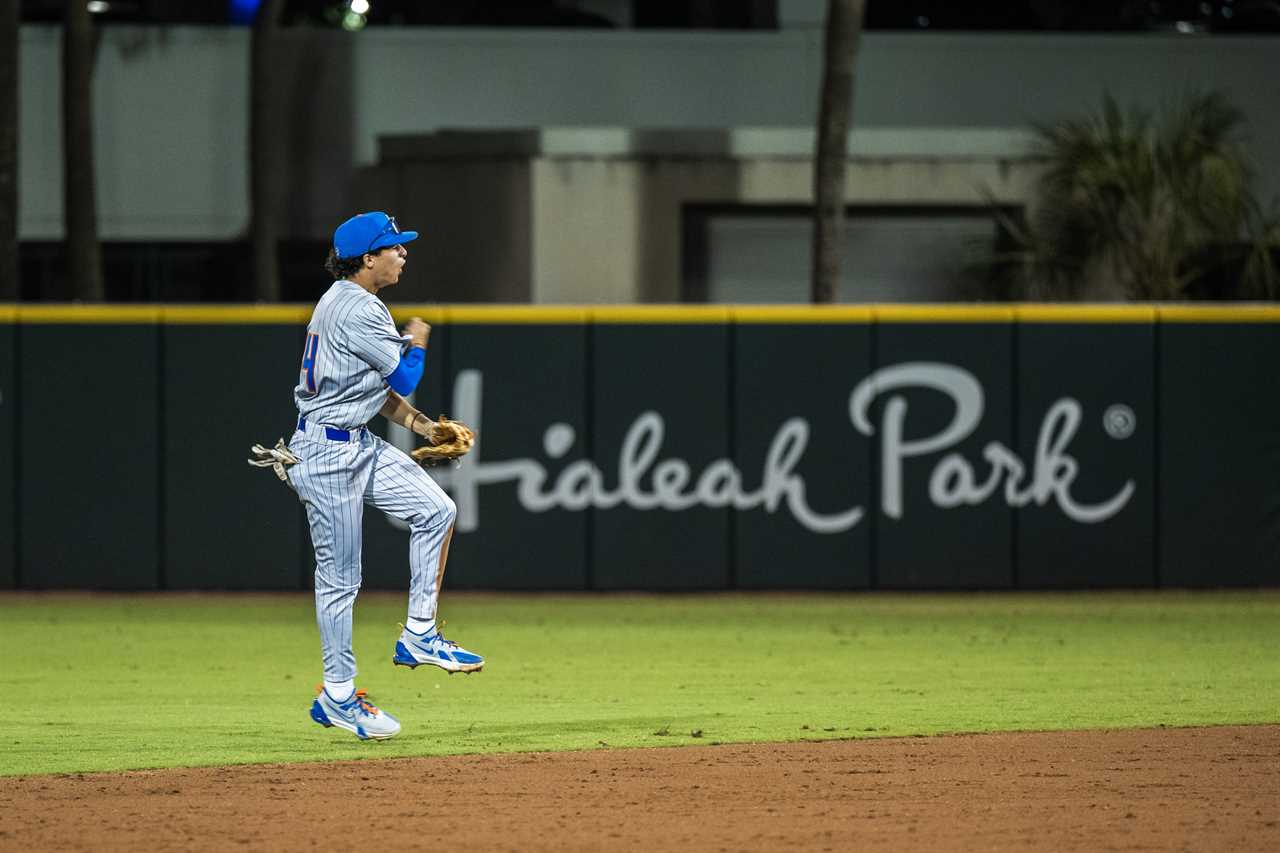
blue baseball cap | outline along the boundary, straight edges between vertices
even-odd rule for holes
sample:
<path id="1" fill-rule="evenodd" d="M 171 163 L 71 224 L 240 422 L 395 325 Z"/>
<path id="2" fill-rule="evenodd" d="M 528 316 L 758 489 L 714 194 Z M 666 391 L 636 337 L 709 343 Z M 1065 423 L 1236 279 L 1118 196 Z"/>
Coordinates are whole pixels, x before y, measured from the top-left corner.
<path id="1" fill-rule="evenodd" d="M 355 258 L 382 248 L 410 242 L 418 237 L 418 231 L 401 231 L 394 217 L 380 211 L 359 214 L 342 223 L 335 231 L 333 240 L 336 256 L 342 259 Z"/>

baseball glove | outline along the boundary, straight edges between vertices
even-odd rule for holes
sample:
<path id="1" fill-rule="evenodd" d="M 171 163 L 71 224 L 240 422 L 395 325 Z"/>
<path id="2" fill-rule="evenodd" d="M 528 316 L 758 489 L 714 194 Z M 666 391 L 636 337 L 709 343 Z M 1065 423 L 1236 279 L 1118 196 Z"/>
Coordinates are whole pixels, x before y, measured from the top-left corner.
<path id="1" fill-rule="evenodd" d="M 456 460 L 470 451 L 475 443 L 475 432 L 463 423 L 440 415 L 437 421 L 432 425 L 431 443 L 413 450 L 410 455 L 415 461 L 425 465 L 430 465 L 445 461 Z"/>

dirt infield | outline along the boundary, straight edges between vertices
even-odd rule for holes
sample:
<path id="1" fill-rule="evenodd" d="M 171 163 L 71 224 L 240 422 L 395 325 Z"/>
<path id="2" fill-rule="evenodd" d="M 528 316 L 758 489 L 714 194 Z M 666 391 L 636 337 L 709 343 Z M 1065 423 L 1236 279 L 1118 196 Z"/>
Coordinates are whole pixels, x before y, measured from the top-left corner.
<path id="1" fill-rule="evenodd" d="M 808 743 L 500 755 L 30 777 L 0 778 L 0 850 L 289 850 L 341 846 L 364 850 L 705 850 L 709 851 L 984 850 L 1280 850 L 1280 726 L 1009 734 Z"/>

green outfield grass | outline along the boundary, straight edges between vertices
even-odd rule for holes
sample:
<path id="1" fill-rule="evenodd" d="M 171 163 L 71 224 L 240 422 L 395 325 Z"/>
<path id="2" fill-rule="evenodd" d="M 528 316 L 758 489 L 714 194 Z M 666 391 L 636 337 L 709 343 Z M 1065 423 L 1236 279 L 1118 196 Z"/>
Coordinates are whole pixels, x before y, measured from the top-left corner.
<path id="1" fill-rule="evenodd" d="M 311 599 L 303 595 L 0 595 L 0 686 L 10 701 L 0 720 L 0 775 L 504 751 L 577 749 L 970 732 L 1278 722 L 1280 718 L 1280 593 L 1167 593 L 1096 594 L 766 595 L 445 595 L 446 634 L 489 658 L 484 673 L 469 676 L 391 666 L 404 597 L 365 593 L 357 606 L 355 644 L 362 673 L 357 682 L 404 724 L 402 736 L 383 743 L 362 743 L 343 731 L 318 727 L 306 715 L 319 675 L 319 652 Z"/>

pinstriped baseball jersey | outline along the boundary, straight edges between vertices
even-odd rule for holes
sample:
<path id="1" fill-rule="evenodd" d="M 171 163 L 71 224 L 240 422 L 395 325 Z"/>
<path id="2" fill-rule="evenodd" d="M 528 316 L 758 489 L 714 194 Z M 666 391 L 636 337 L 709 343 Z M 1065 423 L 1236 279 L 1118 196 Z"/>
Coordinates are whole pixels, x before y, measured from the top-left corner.
<path id="1" fill-rule="evenodd" d="M 362 428 L 381 408 L 389 395 L 385 378 L 398 367 L 403 343 L 382 300 L 352 281 L 336 281 L 317 304 L 309 323 L 299 384 L 294 390 L 295 403 L 305 422 L 288 443 L 300 462 L 288 469 L 287 478 L 306 508 L 316 560 L 315 595 L 326 682 L 339 682 L 356 677 L 356 664 L 352 644 L 353 607 L 362 581 L 362 519 L 366 504 L 409 524 L 409 618 L 431 621 L 435 616 L 448 538 L 456 516 L 456 506 L 440 486 L 402 451 Z M 325 427 L 346 431 L 333 436 Z"/>
<path id="2" fill-rule="evenodd" d="M 396 369 L 406 342 L 397 331 L 388 310 L 381 300 L 354 282 L 342 280 L 335 282 L 319 301 L 309 322 L 299 382 L 293 391 L 298 412 L 309 422 L 347 429 L 363 427 L 379 410 L 387 398 L 386 377 Z"/>

